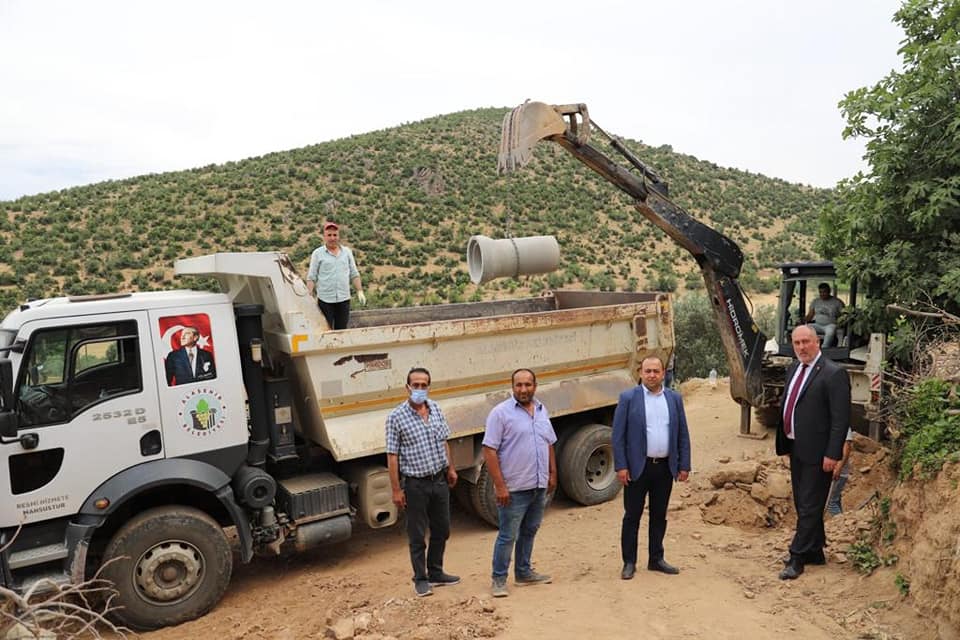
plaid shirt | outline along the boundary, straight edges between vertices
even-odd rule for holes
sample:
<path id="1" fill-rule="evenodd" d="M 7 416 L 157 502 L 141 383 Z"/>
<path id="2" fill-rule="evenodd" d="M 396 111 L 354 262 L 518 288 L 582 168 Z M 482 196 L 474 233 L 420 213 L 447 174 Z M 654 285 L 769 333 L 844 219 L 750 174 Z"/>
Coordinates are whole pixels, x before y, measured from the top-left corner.
<path id="1" fill-rule="evenodd" d="M 450 429 L 439 406 L 427 398 L 426 403 L 429 410 L 428 419 L 426 423 L 407 401 L 403 402 L 388 415 L 385 426 L 386 440 L 386 453 L 398 455 L 400 474 L 411 477 L 423 477 L 435 474 L 447 466 L 446 441 L 450 435 Z"/>

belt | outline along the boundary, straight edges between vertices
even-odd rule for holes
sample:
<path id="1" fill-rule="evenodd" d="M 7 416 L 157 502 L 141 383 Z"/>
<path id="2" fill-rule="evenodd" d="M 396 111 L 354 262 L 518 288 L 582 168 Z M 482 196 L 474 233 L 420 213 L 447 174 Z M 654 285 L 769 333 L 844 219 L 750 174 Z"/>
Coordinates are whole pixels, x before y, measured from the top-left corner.
<path id="1" fill-rule="evenodd" d="M 669 459 L 666 457 L 661 457 L 657 458 L 651 457 L 647 457 L 647 462 L 654 464 L 658 464 L 666 462 Z"/>
<path id="2" fill-rule="evenodd" d="M 415 476 L 407 475 L 406 477 L 414 479 L 421 480 L 437 481 L 446 477 L 446 468 L 443 468 L 432 474 L 430 474 L 423 476 Z"/>

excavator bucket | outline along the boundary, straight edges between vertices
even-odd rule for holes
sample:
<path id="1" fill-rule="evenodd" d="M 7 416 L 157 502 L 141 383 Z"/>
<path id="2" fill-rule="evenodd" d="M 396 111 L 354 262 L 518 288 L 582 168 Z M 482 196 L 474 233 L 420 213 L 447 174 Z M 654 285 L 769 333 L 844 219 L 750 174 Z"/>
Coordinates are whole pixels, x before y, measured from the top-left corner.
<path id="1" fill-rule="evenodd" d="M 586 105 L 548 105 L 544 103 L 528 101 L 507 113 L 503 119 L 501 142 L 498 157 L 498 172 L 507 173 L 523 166 L 531 159 L 533 147 L 542 139 L 563 135 L 569 128 L 576 134 L 579 142 L 585 142 L 589 131 L 589 119 Z M 569 124 L 564 120 L 564 116 L 569 117 Z M 580 116 L 579 123 L 576 115 Z"/>

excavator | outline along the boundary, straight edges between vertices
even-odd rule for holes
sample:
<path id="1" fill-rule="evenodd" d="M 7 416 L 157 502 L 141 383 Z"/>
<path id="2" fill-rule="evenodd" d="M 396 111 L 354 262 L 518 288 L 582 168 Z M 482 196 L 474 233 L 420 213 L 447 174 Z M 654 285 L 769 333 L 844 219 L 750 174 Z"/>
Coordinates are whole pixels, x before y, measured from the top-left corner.
<path id="1" fill-rule="evenodd" d="M 810 269 L 799 263 L 784 264 L 777 341 L 781 347 L 767 354 L 767 338 L 755 323 L 738 280 L 743 262 L 743 253 L 733 240 L 699 221 L 669 199 L 667 183 L 617 138 L 609 135 L 591 120 L 586 104 L 549 105 L 545 103 L 528 101 L 504 115 L 497 170 L 503 174 L 519 169 L 532 159 L 534 145 L 543 140 L 554 142 L 633 199 L 636 209 L 694 257 L 702 273 L 730 370 L 730 394 L 741 407 L 740 436 L 761 438 L 767 432 L 751 433 L 751 408 L 755 408 L 764 426 L 775 426 L 779 416 L 779 402 L 783 386 L 783 373 L 793 354 L 788 335 L 792 325 L 790 306 L 795 290 L 800 292 L 800 314 L 804 308 L 805 286 L 804 273 L 824 277 L 833 271 L 832 263 L 816 263 L 817 269 Z M 879 401 L 884 340 L 882 334 L 872 334 L 861 357 L 853 357 L 849 347 L 824 355 L 845 362 L 853 385 L 854 404 L 871 410 Z M 617 163 L 589 142 L 593 132 L 603 136 L 632 168 Z M 871 436 L 876 432 L 876 424 L 871 424 Z"/>

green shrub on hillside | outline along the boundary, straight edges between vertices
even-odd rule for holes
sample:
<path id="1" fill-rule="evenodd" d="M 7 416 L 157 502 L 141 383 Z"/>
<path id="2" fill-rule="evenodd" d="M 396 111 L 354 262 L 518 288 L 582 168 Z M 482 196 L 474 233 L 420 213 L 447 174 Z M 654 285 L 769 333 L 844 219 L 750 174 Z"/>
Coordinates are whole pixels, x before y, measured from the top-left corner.
<path id="1" fill-rule="evenodd" d="M 676 347 L 675 371 L 678 380 L 683 380 L 693 377 L 707 377 L 711 369 L 715 368 L 719 375 L 728 375 L 729 369 L 715 321 L 714 314 L 707 296 L 701 293 L 689 293 L 674 304 L 674 324 Z"/>
<path id="2" fill-rule="evenodd" d="M 945 461 L 960 450 L 960 415 L 947 411 L 960 409 L 957 385 L 935 378 L 929 378 L 903 391 L 909 395 L 909 400 L 898 408 L 897 415 L 900 426 L 900 478 L 905 479 L 911 476 L 916 468 L 922 477 L 927 477 L 939 471 Z"/>

